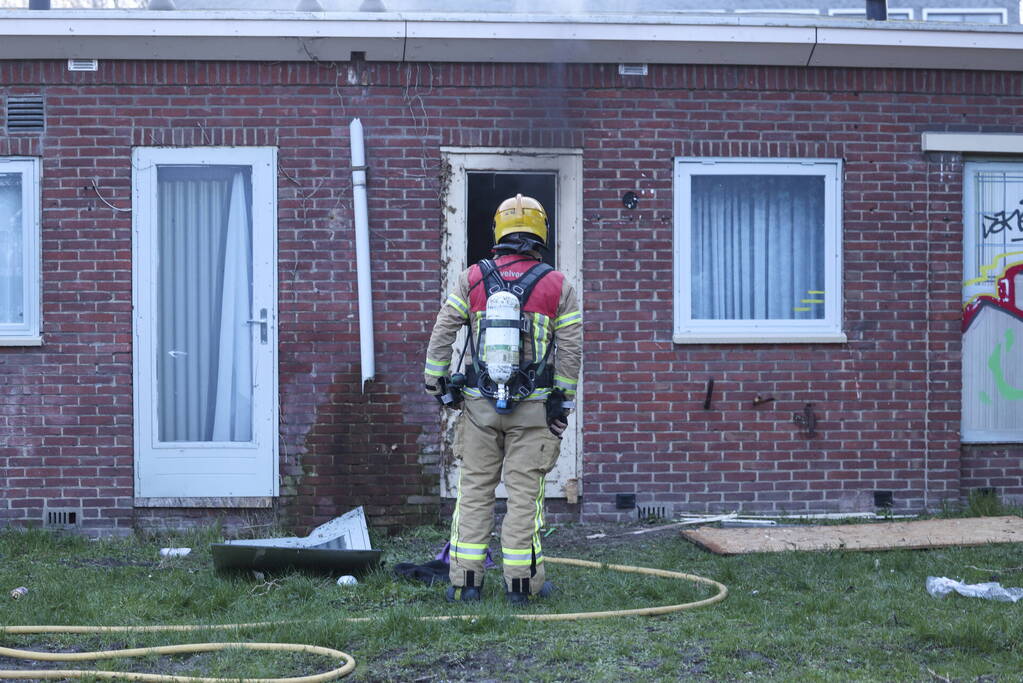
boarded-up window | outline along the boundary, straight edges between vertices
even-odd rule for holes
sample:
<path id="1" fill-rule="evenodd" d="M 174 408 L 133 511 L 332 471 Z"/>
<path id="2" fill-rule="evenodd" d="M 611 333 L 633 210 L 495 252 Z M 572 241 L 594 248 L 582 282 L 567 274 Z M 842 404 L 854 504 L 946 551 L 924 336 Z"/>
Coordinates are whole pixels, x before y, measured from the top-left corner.
<path id="1" fill-rule="evenodd" d="M 1023 171 L 1023 163 L 970 162 L 965 165 L 964 180 L 963 388 L 962 441 L 978 443 L 1023 442 L 1023 336 Z"/>

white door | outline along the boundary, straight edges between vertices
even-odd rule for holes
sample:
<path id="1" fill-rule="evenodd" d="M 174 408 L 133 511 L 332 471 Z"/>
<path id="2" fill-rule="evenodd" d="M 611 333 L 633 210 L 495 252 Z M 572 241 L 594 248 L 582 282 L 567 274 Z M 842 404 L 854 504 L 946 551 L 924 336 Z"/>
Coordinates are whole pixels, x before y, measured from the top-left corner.
<path id="1" fill-rule="evenodd" d="M 187 506 L 188 500 L 269 497 L 278 494 L 276 330 L 276 150 L 272 148 L 137 148 L 134 153 L 134 236 L 133 247 L 135 482 L 137 499 L 173 499 Z"/>
<path id="2" fill-rule="evenodd" d="M 582 309 L 582 151 L 574 149 L 536 150 L 532 149 L 442 148 L 442 155 L 450 170 L 445 209 L 444 252 L 447 264 L 443 285 L 443 298 L 452 289 L 459 273 L 485 254 L 480 250 L 492 242 L 482 243 L 481 234 L 489 241 L 492 218 L 500 192 L 516 187 L 527 189 L 523 194 L 535 196 L 543 202 L 552 218 L 554 266 L 563 272 L 576 289 Z M 546 490 L 548 497 L 573 497 L 582 491 L 579 480 L 581 431 L 580 415 L 584 415 L 582 381 L 580 377 L 576 412 L 570 417 L 557 465 L 547 477 Z M 442 419 L 444 436 L 441 496 L 454 497 L 457 493 L 458 467 L 452 456 L 451 445 L 455 413 L 446 410 Z M 478 195 L 487 192 L 487 184 L 503 188 L 486 202 L 480 202 Z M 452 363 L 457 361 L 465 340 L 464 328 L 453 348 L 457 351 Z M 497 490 L 498 497 L 507 497 L 503 482 Z"/>

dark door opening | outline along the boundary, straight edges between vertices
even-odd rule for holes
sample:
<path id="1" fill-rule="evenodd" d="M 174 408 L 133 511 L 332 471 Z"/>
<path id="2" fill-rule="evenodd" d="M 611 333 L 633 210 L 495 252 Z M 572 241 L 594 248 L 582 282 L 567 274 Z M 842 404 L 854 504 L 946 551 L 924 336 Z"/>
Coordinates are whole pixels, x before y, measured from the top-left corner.
<path id="1" fill-rule="evenodd" d="M 482 259 L 490 257 L 493 244 L 493 218 L 498 206 L 502 201 L 519 193 L 538 200 L 547 212 L 549 223 L 548 248 L 543 260 L 556 268 L 556 195 L 557 175 L 553 173 L 483 172 L 468 172 L 467 177 L 467 264 L 471 265 Z"/>

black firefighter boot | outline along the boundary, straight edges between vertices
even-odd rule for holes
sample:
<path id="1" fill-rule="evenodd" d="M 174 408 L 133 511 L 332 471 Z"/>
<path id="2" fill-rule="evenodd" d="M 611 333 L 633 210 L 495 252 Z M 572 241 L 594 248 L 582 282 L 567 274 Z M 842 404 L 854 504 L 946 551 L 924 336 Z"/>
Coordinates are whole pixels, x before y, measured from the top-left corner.
<path id="1" fill-rule="evenodd" d="M 467 585 L 460 587 L 452 585 L 447 588 L 445 595 L 445 599 L 449 602 L 454 602 L 458 600 L 466 602 L 479 602 L 482 597 L 483 578 L 476 586 L 474 572 L 466 572 Z"/>
<path id="2" fill-rule="evenodd" d="M 506 598 L 510 604 L 517 607 L 527 605 L 530 597 L 530 579 L 524 578 L 522 579 L 511 579 L 508 585 L 508 589 L 506 593 Z M 531 597 L 536 598 L 547 598 L 554 592 L 555 588 L 553 583 L 549 581 L 545 581 L 541 589 Z"/>

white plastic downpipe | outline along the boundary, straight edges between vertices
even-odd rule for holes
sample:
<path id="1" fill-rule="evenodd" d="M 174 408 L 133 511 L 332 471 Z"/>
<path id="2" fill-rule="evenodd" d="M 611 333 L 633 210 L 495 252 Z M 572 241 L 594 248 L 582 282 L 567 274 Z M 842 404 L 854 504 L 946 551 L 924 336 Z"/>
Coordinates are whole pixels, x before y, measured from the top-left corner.
<path id="1" fill-rule="evenodd" d="M 365 383 L 375 378 L 372 294 L 371 288 L 369 234 L 368 221 L 365 156 L 363 129 L 360 119 L 356 118 L 350 123 L 350 139 L 352 162 L 353 202 L 355 227 L 357 274 L 362 384 L 362 391 L 365 392 Z"/>

